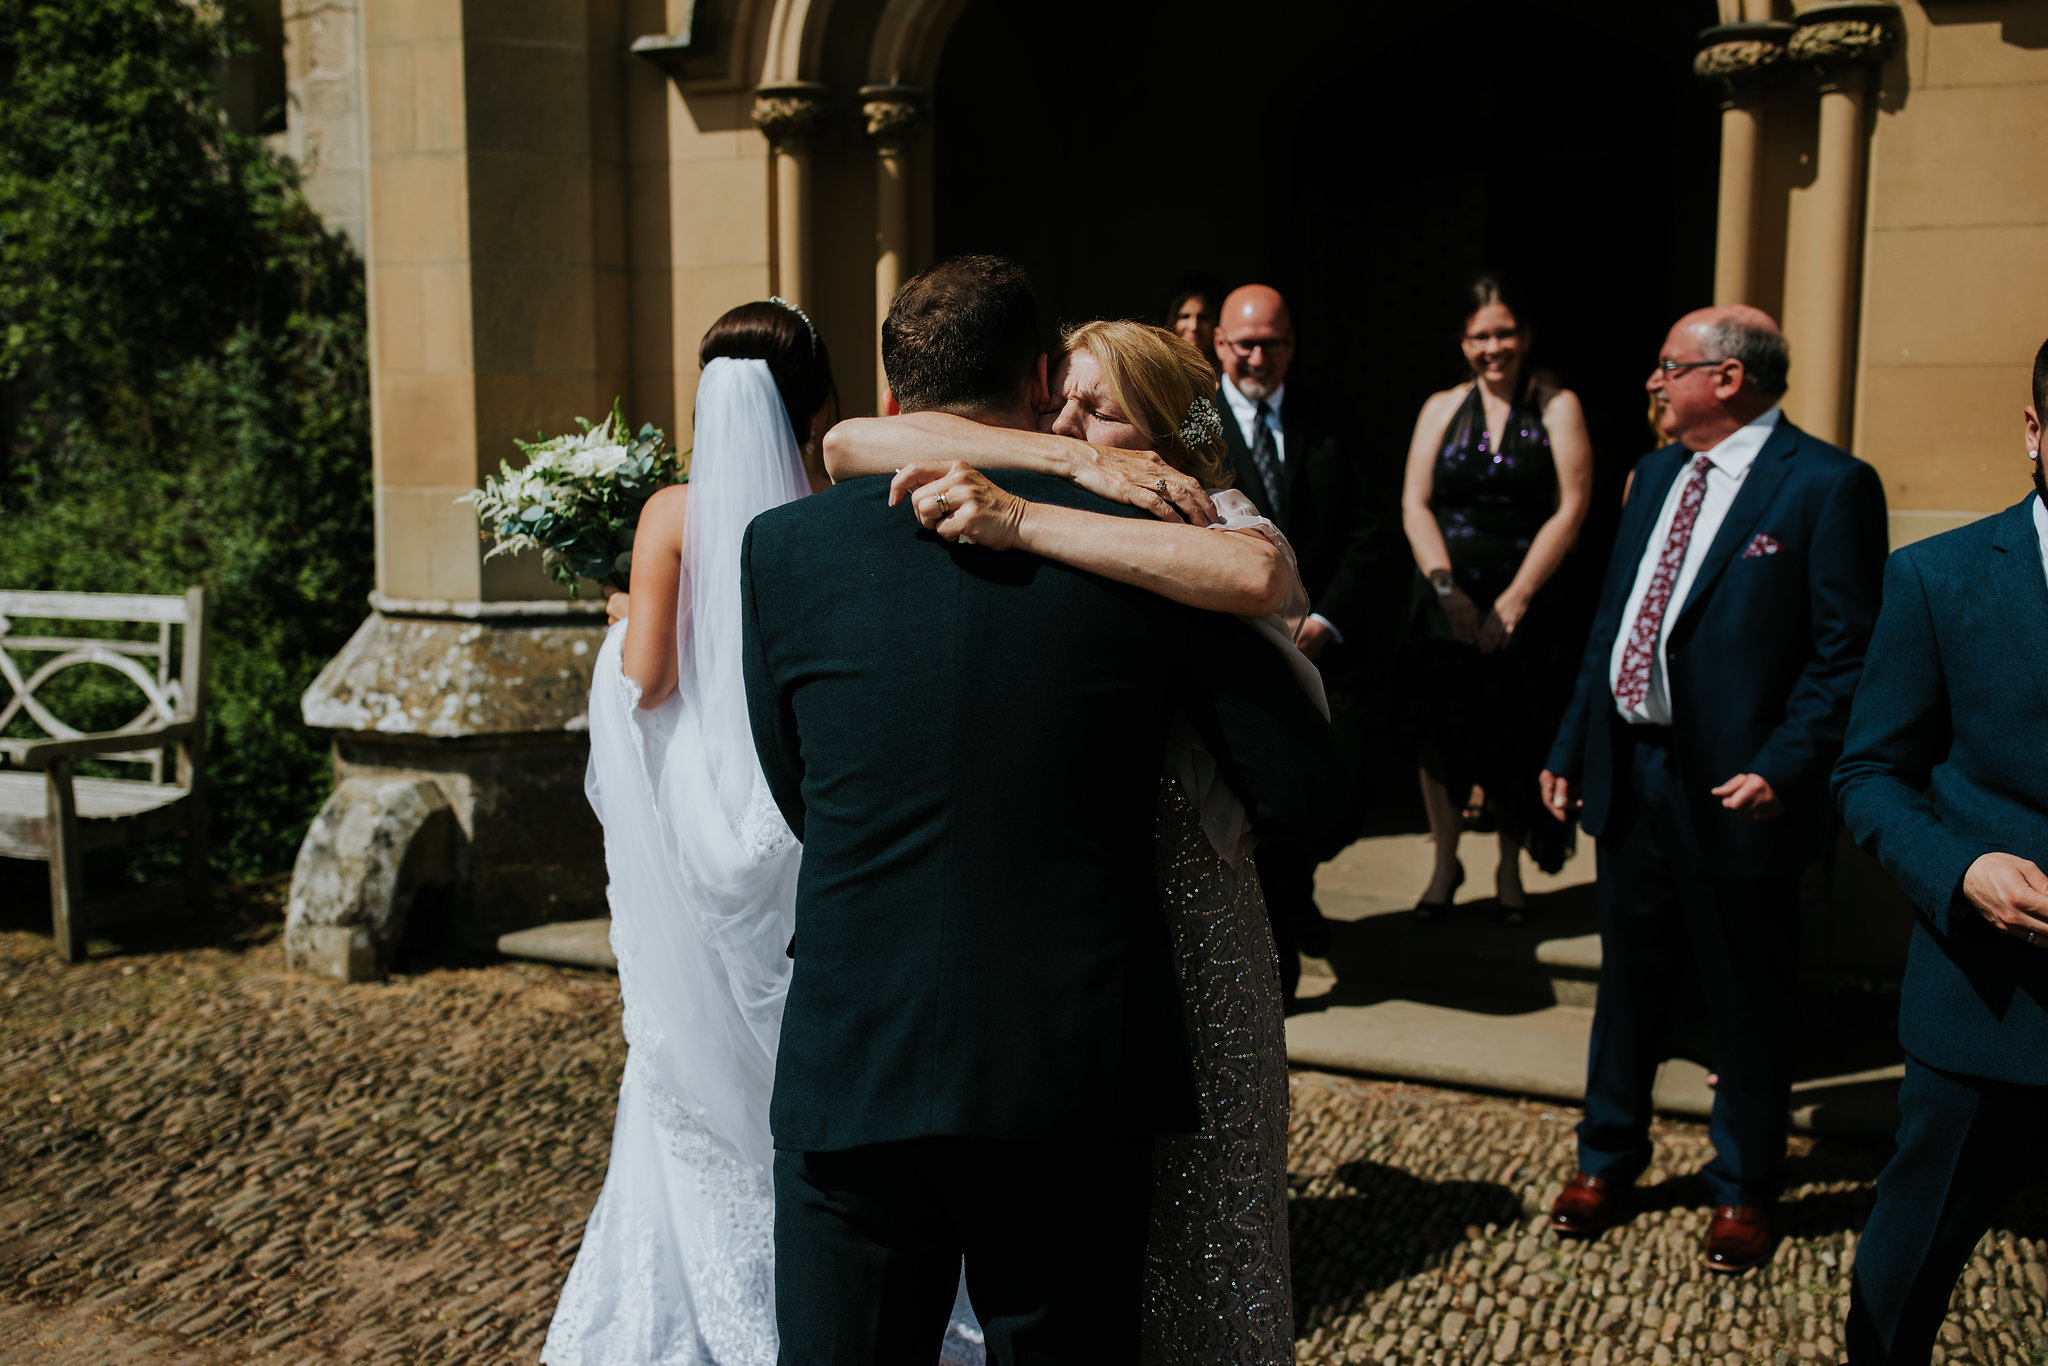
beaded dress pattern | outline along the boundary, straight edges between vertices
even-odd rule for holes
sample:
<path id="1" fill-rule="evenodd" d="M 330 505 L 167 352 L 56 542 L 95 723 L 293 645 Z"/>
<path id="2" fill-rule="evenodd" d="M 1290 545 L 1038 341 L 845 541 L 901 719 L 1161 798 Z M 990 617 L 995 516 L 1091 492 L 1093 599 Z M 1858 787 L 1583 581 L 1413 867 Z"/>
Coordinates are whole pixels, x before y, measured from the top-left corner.
<path id="1" fill-rule="evenodd" d="M 1155 1151 L 1153 1200 L 1145 1272 L 1145 1366 L 1276 1366 L 1294 1361 L 1290 1271 L 1288 1259 L 1286 1153 L 1289 1106 L 1283 1011 L 1275 950 L 1254 862 L 1249 856 L 1227 864 L 1205 836 L 1200 811 L 1174 777 L 1162 780 L 1156 848 L 1158 883 L 1191 1041 L 1203 1126 L 1198 1134 L 1162 1136 Z"/>

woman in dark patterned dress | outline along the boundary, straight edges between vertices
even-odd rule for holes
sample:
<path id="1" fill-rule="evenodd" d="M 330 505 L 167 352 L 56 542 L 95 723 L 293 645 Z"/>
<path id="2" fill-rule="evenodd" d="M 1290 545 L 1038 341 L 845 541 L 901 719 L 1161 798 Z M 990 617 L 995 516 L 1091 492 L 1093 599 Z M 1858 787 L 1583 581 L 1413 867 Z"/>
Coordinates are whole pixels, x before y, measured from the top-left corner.
<path id="1" fill-rule="evenodd" d="M 1555 871 L 1568 855 L 1572 831 L 1542 810 L 1537 778 L 1572 685 L 1576 654 L 1557 603 L 1540 596 L 1575 540 L 1589 504 L 1592 461 L 1586 426 L 1577 396 L 1550 383 L 1527 364 L 1528 328 L 1497 278 L 1480 277 L 1465 299 L 1461 345 L 1473 379 L 1429 398 L 1418 418 L 1406 466 L 1402 518 L 1418 569 L 1410 634 L 1413 693 L 1411 723 L 1419 740 L 1422 788 L 1436 851 L 1435 872 L 1416 909 L 1425 919 L 1446 909 L 1465 875 L 1456 853 L 1462 829 L 1492 817 L 1501 841 L 1496 893 L 1505 919 L 1519 924 L 1526 906 L 1519 867 L 1523 848 L 1544 871 Z"/>

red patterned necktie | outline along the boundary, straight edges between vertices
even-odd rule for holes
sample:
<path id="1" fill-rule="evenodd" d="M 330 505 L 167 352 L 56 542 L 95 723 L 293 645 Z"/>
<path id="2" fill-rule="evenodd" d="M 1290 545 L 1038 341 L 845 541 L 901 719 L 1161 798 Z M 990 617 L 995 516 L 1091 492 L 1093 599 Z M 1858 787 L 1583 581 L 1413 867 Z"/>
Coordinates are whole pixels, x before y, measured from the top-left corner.
<path id="1" fill-rule="evenodd" d="M 1683 490 L 1664 547 L 1626 645 L 1613 692 L 1620 706 L 1631 709 L 1641 706 L 1648 695 L 1652 666 L 1663 622 L 1706 492 L 1711 460 L 1703 454 L 1694 460 L 1692 476 Z"/>

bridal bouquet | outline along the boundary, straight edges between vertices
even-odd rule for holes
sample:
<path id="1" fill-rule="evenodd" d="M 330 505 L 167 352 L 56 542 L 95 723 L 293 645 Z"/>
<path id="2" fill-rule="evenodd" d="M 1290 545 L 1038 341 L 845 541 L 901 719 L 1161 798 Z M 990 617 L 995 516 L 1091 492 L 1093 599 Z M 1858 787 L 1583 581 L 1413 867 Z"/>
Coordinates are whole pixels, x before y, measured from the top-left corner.
<path id="1" fill-rule="evenodd" d="M 548 572 L 576 596 L 579 578 L 594 579 L 623 590 L 627 589 L 635 529 L 644 504 L 658 489 L 687 479 L 682 460 L 665 449 L 665 435 L 649 423 L 631 435 L 617 399 L 611 414 L 598 425 L 577 417 L 580 432 L 532 442 L 515 441 L 528 460 L 517 471 L 501 461 L 501 475 L 486 477 L 483 486 L 462 498 L 475 506 L 485 537 L 496 542 L 486 557 L 539 549 Z"/>

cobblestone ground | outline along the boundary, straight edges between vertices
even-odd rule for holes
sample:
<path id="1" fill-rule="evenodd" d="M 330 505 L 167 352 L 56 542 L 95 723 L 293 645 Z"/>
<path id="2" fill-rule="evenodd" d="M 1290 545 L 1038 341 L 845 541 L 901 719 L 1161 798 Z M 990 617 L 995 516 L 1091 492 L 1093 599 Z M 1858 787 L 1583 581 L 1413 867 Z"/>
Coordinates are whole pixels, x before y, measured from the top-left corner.
<path id="1" fill-rule="evenodd" d="M 0 1363 L 533 1361 L 602 1175 L 622 1050 L 613 978 L 516 965 L 414 971 L 377 986 L 346 988 L 283 974 L 272 903 L 244 897 L 206 948 L 159 944 L 67 968 L 53 961 L 45 934 L 0 931 Z M 1696 1125 L 1665 1125 L 1643 1214 L 1593 1245 L 1559 1244 L 1532 1217 L 1570 1171 L 1573 1112 L 1561 1107 L 1308 1073 L 1296 1078 L 1292 1204 L 1302 1361 L 1414 1363 L 1790 1362 L 1837 1359 L 1848 1272 L 1877 1162 L 1868 1154 L 1800 1143 L 1787 1207 L 1788 1237 L 1770 1268 L 1731 1281 L 1699 1271 L 1706 1136 Z M 1939 1361 L 2044 1360 L 2048 1217 L 2031 1193 L 1980 1249 L 1957 1296 Z"/>

